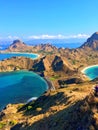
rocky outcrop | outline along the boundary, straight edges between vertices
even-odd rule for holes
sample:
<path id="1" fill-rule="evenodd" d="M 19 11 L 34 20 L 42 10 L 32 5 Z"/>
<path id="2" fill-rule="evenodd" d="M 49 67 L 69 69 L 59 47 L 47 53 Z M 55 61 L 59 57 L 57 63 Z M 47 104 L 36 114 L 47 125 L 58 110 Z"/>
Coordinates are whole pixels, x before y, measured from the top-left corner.
<path id="1" fill-rule="evenodd" d="M 79 48 L 85 49 L 98 50 L 98 32 L 95 32 L 91 37 L 87 39 L 87 41 Z"/>
<path id="2" fill-rule="evenodd" d="M 54 71 L 62 71 L 63 69 L 63 59 L 62 61 L 61 57 L 57 56 L 56 55 L 52 63 L 52 67 Z"/>
<path id="3" fill-rule="evenodd" d="M 71 79 L 64 80 L 60 80 L 58 81 L 60 86 L 67 84 L 79 84 L 83 82 L 84 81 L 80 78 L 69 78 Z"/>

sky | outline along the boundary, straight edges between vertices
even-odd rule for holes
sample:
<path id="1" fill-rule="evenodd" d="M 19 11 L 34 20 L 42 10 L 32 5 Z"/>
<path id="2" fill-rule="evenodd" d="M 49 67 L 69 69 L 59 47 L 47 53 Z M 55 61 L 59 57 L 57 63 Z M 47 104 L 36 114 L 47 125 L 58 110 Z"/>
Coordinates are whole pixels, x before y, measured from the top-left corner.
<path id="1" fill-rule="evenodd" d="M 84 39 L 88 38 L 91 34 L 97 31 L 98 31 L 98 0 L 0 0 L 0 39 L 15 39 L 19 38 L 30 39 L 72 39 L 70 38 L 80 39 L 84 38 Z"/>

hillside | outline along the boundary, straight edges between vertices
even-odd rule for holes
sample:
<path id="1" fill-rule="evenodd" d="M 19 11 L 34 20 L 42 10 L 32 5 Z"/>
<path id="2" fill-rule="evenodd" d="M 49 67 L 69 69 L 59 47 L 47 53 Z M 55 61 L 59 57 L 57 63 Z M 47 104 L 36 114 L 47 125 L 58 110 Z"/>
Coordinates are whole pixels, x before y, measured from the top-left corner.
<path id="1" fill-rule="evenodd" d="M 70 85 L 65 88 L 59 89 L 56 91 L 51 92 L 48 96 L 48 94 L 42 96 L 37 100 L 33 103 L 24 106 L 21 104 L 12 105 L 8 105 L 0 114 L 0 127 L 2 127 L 2 130 L 5 130 L 7 127 L 7 130 L 17 130 L 17 129 L 22 130 L 69 130 L 79 130 L 77 129 L 81 128 L 81 130 L 97 130 L 98 126 L 98 98 L 93 95 L 92 88 L 93 82 L 86 82 L 88 83 L 84 83 L 77 85 Z"/>

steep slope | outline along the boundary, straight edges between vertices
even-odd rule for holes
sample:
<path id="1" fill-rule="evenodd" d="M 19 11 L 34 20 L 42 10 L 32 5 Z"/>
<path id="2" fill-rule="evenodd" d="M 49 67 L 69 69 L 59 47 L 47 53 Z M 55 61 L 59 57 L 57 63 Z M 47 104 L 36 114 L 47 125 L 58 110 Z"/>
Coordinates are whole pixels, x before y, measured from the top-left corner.
<path id="1" fill-rule="evenodd" d="M 87 40 L 80 48 L 86 49 L 97 50 L 98 50 L 98 32 L 95 32 L 91 37 L 87 39 Z"/>

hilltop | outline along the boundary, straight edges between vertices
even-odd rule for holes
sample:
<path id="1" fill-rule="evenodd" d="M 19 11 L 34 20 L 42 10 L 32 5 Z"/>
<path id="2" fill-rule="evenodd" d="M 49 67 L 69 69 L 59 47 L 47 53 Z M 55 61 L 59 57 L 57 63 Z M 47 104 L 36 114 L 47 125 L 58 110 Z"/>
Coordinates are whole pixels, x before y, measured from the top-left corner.
<path id="1" fill-rule="evenodd" d="M 98 50 L 98 32 L 95 32 L 91 37 L 87 39 L 87 40 L 80 48 L 86 49 L 90 49 L 95 51 Z"/>

